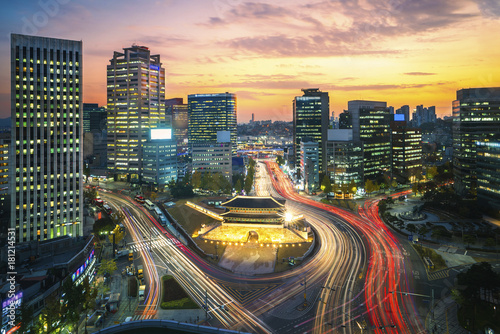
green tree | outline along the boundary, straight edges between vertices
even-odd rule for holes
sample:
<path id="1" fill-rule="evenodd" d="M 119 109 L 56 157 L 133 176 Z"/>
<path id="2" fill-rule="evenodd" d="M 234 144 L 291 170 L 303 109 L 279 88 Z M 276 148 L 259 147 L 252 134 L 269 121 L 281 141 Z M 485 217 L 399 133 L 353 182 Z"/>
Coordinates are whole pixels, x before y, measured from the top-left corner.
<path id="1" fill-rule="evenodd" d="M 97 289 L 92 287 L 90 284 L 88 276 L 86 276 L 82 282 L 81 284 L 83 291 L 83 295 L 82 300 L 83 310 L 87 311 L 88 310 L 93 310 L 95 306 L 95 303 L 97 295 Z"/>
<path id="2" fill-rule="evenodd" d="M 398 184 L 396 180 L 397 179 L 393 179 L 391 183 L 392 188 L 397 188 Z"/>
<path id="3" fill-rule="evenodd" d="M 416 233 L 416 227 L 415 225 L 410 223 L 411 224 L 407 224 L 406 229 L 409 233 L 413 234 Z"/>
<path id="4" fill-rule="evenodd" d="M 324 193 L 329 193 L 332 191 L 332 187 L 330 179 L 331 178 L 327 175 L 325 175 L 322 180 L 321 187 Z"/>
<path id="5" fill-rule="evenodd" d="M 433 166 L 434 167 L 429 167 L 427 168 L 426 177 L 429 181 L 430 180 L 434 179 L 437 174 L 438 176 L 438 172 L 437 167 Z"/>
<path id="6" fill-rule="evenodd" d="M 62 308 L 62 317 L 64 320 L 64 322 L 74 328 L 78 327 L 78 321 L 80 317 L 81 306 L 82 297 L 83 293 L 83 289 L 82 285 L 77 285 L 70 279 L 66 279 L 63 285 L 62 290 L 64 294 Z"/>
<path id="7" fill-rule="evenodd" d="M 494 247 L 496 246 L 496 242 L 494 238 L 487 238 L 485 241 L 484 245 L 487 247 Z"/>
<path id="8" fill-rule="evenodd" d="M 276 159 L 276 163 L 280 166 L 282 166 L 285 162 L 283 156 L 279 155 L 277 155 Z"/>
<path id="9" fill-rule="evenodd" d="M 45 303 L 45 307 L 41 313 L 41 321 L 45 328 L 45 333 L 49 334 L 54 333 L 60 333 L 60 328 L 57 324 L 61 319 L 61 305 L 58 294 L 53 294 L 47 298 L 46 297 Z"/>
<path id="10" fill-rule="evenodd" d="M 425 225 L 421 224 L 418 229 L 418 234 L 423 237 L 428 233 L 429 233 L 430 229 Z"/>
<path id="11" fill-rule="evenodd" d="M 20 321 L 20 326 L 19 331 L 20 333 L 35 332 L 39 332 L 36 329 L 39 325 L 36 318 L 32 317 L 34 316 L 34 310 L 33 306 L 28 306 L 26 302 L 22 302 L 18 313 L 20 317 L 19 319 L 16 319 L 16 321 Z"/>
<path id="12" fill-rule="evenodd" d="M 376 189 L 375 185 L 371 179 L 368 179 L 365 183 L 365 191 L 369 194 L 370 194 L 376 190 Z"/>
<path id="13" fill-rule="evenodd" d="M 95 235 L 99 236 L 99 235 L 111 232 L 116 225 L 113 222 L 109 217 L 105 216 L 102 218 L 96 221 L 93 226 L 93 230 Z"/>
<path id="14" fill-rule="evenodd" d="M 97 196 L 98 195 L 97 192 L 96 188 L 90 187 L 92 188 L 85 189 L 83 192 L 84 198 L 90 201 L 94 200 Z"/>
<path id="15" fill-rule="evenodd" d="M 202 173 L 198 170 L 193 173 L 193 174 L 191 178 L 191 183 L 193 188 L 196 189 L 200 189 L 202 184 Z"/>
<path id="16" fill-rule="evenodd" d="M 247 195 L 249 194 L 252 188 L 253 184 L 253 176 L 251 174 L 247 174 L 247 177 L 245 179 L 244 186 L 244 190 Z"/>
<path id="17" fill-rule="evenodd" d="M 102 259 L 100 266 L 97 273 L 100 275 L 106 276 L 110 275 L 115 271 L 117 270 L 117 266 L 115 261 L 112 259 Z"/>
<path id="18" fill-rule="evenodd" d="M 355 181 L 353 180 L 352 179 L 349 185 L 349 192 L 353 194 L 356 194 L 357 190 L 357 186 Z"/>
<path id="19" fill-rule="evenodd" d="M 242 182 L 240 178 L 238 178 L 236 182 L 235 187 L 236 192 L 240 193 L 242 191 L 243 187 L 243 186 Z"/>

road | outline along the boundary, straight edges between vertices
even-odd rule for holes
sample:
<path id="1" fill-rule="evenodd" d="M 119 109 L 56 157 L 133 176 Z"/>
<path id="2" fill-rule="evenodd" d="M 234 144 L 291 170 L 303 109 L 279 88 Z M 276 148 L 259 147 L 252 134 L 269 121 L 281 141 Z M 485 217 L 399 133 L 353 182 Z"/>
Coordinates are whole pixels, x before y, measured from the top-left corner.
<path id="1" fill-rule="evenodd" d="M 412 293 L 412 273 L 409 261 L 405 261 L 405 257 L 409 256 L 403 249 L 400 243 L 381 221 L 379 217 L 375 200 L 369 201 L 355 214 L 332 206 L 317 202 L 297 194 L 290 180 L 286 177 L 275 163 L 267 162 L 273 185 L 283 197 L 318 208 L 331 213 L 341 218 L 362 235 L 367 250 L 368 262 L 364 288 L 364 296 L 365 302 L 363 314 L 367 316 L 369 321 L 368 327 L 360 322 L 355 323 L 362 330 L 373 330 L 377 333 L 424 333 L 425 331 L 422 319 L 418 315 L 414 301 L 414 296 L 402 293 Z M 347 332 L 352 332 L 354 325 L 344 317 L 344 322 L 339 325 L 338 322 L 329 322 L 333 331 L 343 329 Z M 322 314 L 322 308 L 320 303 L 317 314 Z M 320 317 L 316 317 L 317 323 L 321 321 Z M 324 291 L 322 297 L 326 296 Z M 319 329 L 319 325 L 314 327 Z"/>

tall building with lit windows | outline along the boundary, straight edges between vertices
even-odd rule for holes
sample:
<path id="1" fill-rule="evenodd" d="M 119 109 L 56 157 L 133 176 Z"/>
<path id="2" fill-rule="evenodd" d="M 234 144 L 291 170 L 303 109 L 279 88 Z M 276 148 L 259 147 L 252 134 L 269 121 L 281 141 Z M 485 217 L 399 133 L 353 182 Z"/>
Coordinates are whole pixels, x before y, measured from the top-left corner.
<path id="1" fill-rule="evenodd" d="M 148 139 L 150 129 L 161 127 L 165 122 L 165 70 L 161 66 L 160 55 L 152 55 L 148 47 L 134 45 L 130 48 L 126 48 L 121 52 L 114 52 L 113 57 L 107 67 L 107 123 L 108 129 L 107 142 L 108 172 L 118 179 L 125 179 L 138 182 L 142 173 L 142 146 Z"/>
<path id="2" fill-rule="evenodd" d="M 82 85 L 82 42 L 69 40 L 12 34 L 11 39 L 11 147 L 9 153 L 9 188 L 11 200 L 11 216 L 10 227 L 15 228 L 18 242 L 49 239 L 65 235 L 76 237 L 82 235 L 82 181 L 80 176 L 82 169 L 81 89 Z"/>
<path id="3" fill-rule="evenodd" d="M 230 131 L 230 141 L 232 149 L 232 154 L 235 155 L 237 147 L 237 102 L 236 95 L 228 92 L 216 94 L 196 94 L 188 95 L 188 143 L 190 147 L 196 144 L 212 144 L 217 142 L 217 131 Z"/>
<path id="4" fill-rule="evenodd" d="M 318 143 L 319 147 L 319 165 L 320 171 L 326 171 L 326 150 L 327 132 L 329 125 L 329 97 L 328 92 L 322 92 L 315 87 L 310 89 L 302 89 L 303 96 L 297 96 L 293 101 L 293 134 L 295 158 L 295 167 L 298 168 L 300 163 L 300 142 L 307 138 L 307 141 L 313 141 Z"/>
<path id="5" fill-rule="evenodd" d="M 457 91 L 457 98 L 453 103 L 453 122 L 452 126 L 453 142 L 453 162 L 454 184 L 455 190 L 462 195 L 470 192 L 474 193 L 477 186 L 476 165 L 476 143 L 488 137 L 496 134 L 500 132 L 500 87 L 492 88 L 476 88 L 462 89 Z"/>
<path id="6" fill-rule="evenodd" d="M 476 142 L 477 152 L 477 199 L 478 205 L 489 210 L 494 216 L 500 216 L 500 136 L 498 136 L 491 138 L 485 138 L 480 141 Z"/>
<path id="7" fill-rule="evenodd" d="M 390 120 L 391 114 L 386 102 L 374 101 L 354 100 L 348 102 L 348 112 L 350 116 L 350 123 L 353 133 L 353 140 L 363 143 L 363 180 L 372 179 L 381 174 L 390 172 L 391 156 L 390 131 Z"/>
<path id="8" fill-rule="evenodd" d="M 420 128 L 413 128 L 407 127 L 407 123 L 404 119 L 405 114 L 395 114 L 393 123 L 391 121 L 391 137 L 392 159 L 391 168 L 392 176 L 400 182 L 414 182 L 417 174 L 419 174 L 422 170 L 422 136 Z"/>

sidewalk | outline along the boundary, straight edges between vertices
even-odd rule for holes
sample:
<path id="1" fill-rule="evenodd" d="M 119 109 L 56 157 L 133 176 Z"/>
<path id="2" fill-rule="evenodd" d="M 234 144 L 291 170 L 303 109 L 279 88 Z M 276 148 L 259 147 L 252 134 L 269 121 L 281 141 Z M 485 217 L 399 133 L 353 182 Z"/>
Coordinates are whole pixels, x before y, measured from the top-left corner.
<path id="1" fill-rule="evenodd" d="M 451 297 L 452 296 L 448 296 L 443 298 L 436 303 L 434 310 L 434 321 L 432 318 L 432 312 L 429 312 L 426 321 L 426 328 L 430 334 L 437 333 L 464 334 L 470 333 L 461 327 L 460 326 L 458 321 L 457 310 L 457 305 Z"/>

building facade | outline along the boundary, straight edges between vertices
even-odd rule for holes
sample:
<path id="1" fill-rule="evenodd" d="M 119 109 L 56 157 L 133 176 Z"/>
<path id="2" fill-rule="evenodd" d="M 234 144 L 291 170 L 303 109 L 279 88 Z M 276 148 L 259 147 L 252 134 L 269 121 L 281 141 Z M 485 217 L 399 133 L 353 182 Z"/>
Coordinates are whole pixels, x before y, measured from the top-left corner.
<path id="1" fill-rule="evenodd" d="M 453 137 L 453 160 L 454 186 L 456 191 L 461 194 L 466 194 L 475 190 L 477 186 L 476 169 L 476 142 L 500 132 L 500 87 L 493 88 L 478 88 L 462 89 L 457 91 L 457 98 L 453 103 L 453 123 L 452 127 Z"/>
<path id="2" fill-rule="evenodd" d="M 166 107 L 166 116 L 172 118 L 172 126 L 173 132 L 177 145 L 178 153 L 182 153 L 187 151 L 188 147 L 188 105 L 183 103 L 183 98 L 175 98 L 173 99 L 167 99 L 165 103 Z"/>
<path id="3" fill-rule="evenodd" d="M 95 103 L 83 103 L 83 132 L 101 132 L 107 130 L 107 113 L 106 108 L 100 107 Z"/>
<path id="4" fill-rule="evenodd" d="M 114 52 L 113 57 L 107 67 L 107 118 L 108 133 L 107 140 L 108 154 L 108 172 L 118 178 L 125 178 L 129 180 L 138 181 L 142 171 L 142 145 L 147 141 L 150 130 L 165 125 L 165 70 L 161 66 L 160 55 L 152 55 L 148 47 L 134 45 L 130 48 L 126 48 L 121 52 Z"/>
<path id="5" fill-rule="evenodd" d="M 477 148 L 477 200 L 479 205 L 495 212 L 496 216 L 500 215 L 500 141 L 498 137 L 492 141 L 487 139 L 476 142 Z"/>
<path id="6" fill-rule="evenodd" d="M 352 129 L 335 129 L 333 130 L 328 130 L 328 139 L 326 148 L 327 166 L 327 174 L 329 177 L 332 184 L 341 185 L 347 185 L 353 182 L 358 186 L 363 186 L 363 158 L 362 143 L 353 141 L 352 133 Z"/>
<path id="7" fill-rule="evenodd" d="M 319 143 L 312 141 L 305 142 L 300 142 L 300 169 L 302 177 L 304 181 L 304 190 L 308 193 L 312 193 L 316 191 L 319 187 Z"/>
<path id="8" fill-rule="evenodd" d="M 295 167 L 299 169 L 300 155 L 300 143 L 304 140 L 317 142 L 319 146 L 319 167 L 321 171 L 325 171 L 325 167 L 323 163 L 325 151 L 324 149 L 327 138 L 327 132 L 329 124 L 329 97 L 328 92 L 322 92 L 318 89 L 315 88 L 311 89 L 302 89 L 304 95 L 295 97 L 293 104 L 293 135 L 295 158 Z"/>
<path id="9" fill-rule="evenodd" d="M 392 170 L 392 176 L 400 182 L 405 182 L 407 181 L 414 182 L 414 178 L 422 171 L 422 136 L 421 129 L 417 128 L 408 128 L 405 121 L 395 121 L 391 123 L 391 136 L 392 162 L 391 166 Z"/>
<path id="10" fill-rule="evenodd" d="M 350 116 L 353 133 L 353 140 L 362 143 L 363 147 L 363 177 L 364 181 L 375 178 L 381 174 L 386 173 L 390 171 L 391 157 L 390 132 L 390 125 L 391 115 L 386 103 L 387 102 L 356 100 L 348 102 L 348 109 Z"/>
<path id="11" fill-rule="evenodd" d="M 171 135 L 170 138 L 164 138 L 155 140 L 151 140 L 143 144 L 143 162 L 142 181 L 158 187 L 162 187 L 172 180 L 177 181 L 177 149 L 175 140 Z"/>
<path id="12" fill-rule="evenodd" d="M 194 172 L 198 171 L 202 173 L 219 173 L 231 180 L 232 174 L 232 143 L 214 143 L 210 144 L 192 144 L 192 171 Z"/>
<path id="13" fill-rule="evenodd" d="M 217 141 L 217 131 L 230 131 L 230 141 L 232 149 L 232 154 L 235 155 L 237 147 L 237 105 L 236 94 L 226 93 L 217 94 L 196 94 L 188 95 L 188 138 L 189 146 L 193 147 L 199 144 L 215 144 Z"/>
<path id="14" fill-rule="evenodd" d="M 11 135 L 12 141 L 9 156 L 9 164 L 11 204 L 11 218 L 10 227 L 15 228 L 18 242 L 52 239 L 63 235 L 78 236 L 82 235 L 82 156 L 81 99 L 82 77 L 82 42 L 59 39 L 11 34 L 11 112 L 12 124 Z"/>

